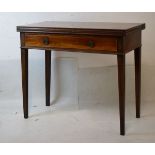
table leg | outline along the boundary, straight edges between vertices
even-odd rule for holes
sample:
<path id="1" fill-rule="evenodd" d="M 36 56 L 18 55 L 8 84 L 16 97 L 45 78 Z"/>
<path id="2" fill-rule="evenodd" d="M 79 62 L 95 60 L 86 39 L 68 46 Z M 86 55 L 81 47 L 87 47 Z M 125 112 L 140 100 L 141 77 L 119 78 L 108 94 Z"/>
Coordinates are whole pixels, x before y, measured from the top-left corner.
<path id="1" fill-rule="evenodd" d="M 21 49 L 21 56 L 22 72 L 22 82 L 23 98 L 23 103 L 24 117 L 25 119 L 28 118 L 28 49 Z"/>
<path id="2" fill-rule="evenodd" d="M 119 95 L 119 104 L 120 120 L 120 135 L 125 135 L 125 55 L 117 55 L 118 67 L 118 79 Z"/>
<path id="3" fill-rule="evenodd" d="M 141 100 L 140 102 L 141 96 L 141 47 L 137 48 L 136 48 L 134 52 L 135 64 L 135 88 L 136 104 L 136 118 L 140 118 L 140 104 Z"/>
<path id="4" fill-rule="evenodd" d="M 50 106 L 50 90 L 51 76 L 51 50 L 45 50 L 45 80 L 46 94 L 46 106 Z"/>

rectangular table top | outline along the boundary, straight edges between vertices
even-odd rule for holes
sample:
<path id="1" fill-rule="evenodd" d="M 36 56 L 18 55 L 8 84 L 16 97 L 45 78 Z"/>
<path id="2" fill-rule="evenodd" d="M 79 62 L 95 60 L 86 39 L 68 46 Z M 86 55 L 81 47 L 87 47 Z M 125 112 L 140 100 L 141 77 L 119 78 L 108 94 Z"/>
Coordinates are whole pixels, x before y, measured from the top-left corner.
<path id="1" fill-rule="evenodd" d="M 72 22 L 60 21 L 62 22 L 54 21 L 47 21 L 43 22 L 26 25 L 20 26 L 17 26 L 17 31 L 20 32 L 32 32 L 53 33 L 57 33 L 82 34 L 90 34 L 105 35 L 103 34 L 112 35 L 124 35 L 129 32 L 135 29 L 139 29 L 141 30 L 145 29 L 145 23 L 120 23 L 94 22 Z"/>

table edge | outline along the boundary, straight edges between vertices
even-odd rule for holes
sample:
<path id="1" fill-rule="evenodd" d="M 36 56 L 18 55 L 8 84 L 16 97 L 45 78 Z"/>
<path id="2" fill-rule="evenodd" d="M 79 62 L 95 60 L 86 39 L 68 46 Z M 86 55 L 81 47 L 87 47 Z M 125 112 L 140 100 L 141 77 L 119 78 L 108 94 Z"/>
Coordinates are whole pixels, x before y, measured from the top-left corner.
<path id="1" fill-rule="evenodd" d="M 63 34 L 75 34 L 92 35 L 110 35 L 121 36 L 125 35 L 130 32 L 137 29 L 144 30 L 145 28 L 145 23 L 143 23 L 141 24 L 136 26 L 129 29 L 123 30 L 119 29 L 115 30 L 117 29 L 92 29 L 88 28 L 90 29 L 84 28 L 67 28 L 51 27 L 38 27 L 22 26 L 17 26 L 16 29 L 17 27 L 17 32 L 29 32 L 42 33 L 46 33 Z"/>

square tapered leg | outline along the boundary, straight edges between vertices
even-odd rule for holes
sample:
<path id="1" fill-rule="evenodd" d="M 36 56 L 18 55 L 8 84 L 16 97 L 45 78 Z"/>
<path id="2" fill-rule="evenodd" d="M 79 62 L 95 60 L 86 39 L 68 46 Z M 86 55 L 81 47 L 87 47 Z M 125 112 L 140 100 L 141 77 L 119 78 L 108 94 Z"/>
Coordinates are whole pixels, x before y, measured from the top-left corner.
<path id="1" fill-rule="evenodd" d="M 49 50 L 45 50 L 45 84 L 46 98 L 46 106 L 50 106 L 50 91 L 51 77 L 51 51 Z"/>
<path id="2" fill-rule="evenodd" d="M 140 110 L 141 94 L 141 47 L 137 48 L 136 48 L 134 52 L 135 62 L 135 89 L 136 105 L 136 118 L 140 118 Z"/>
<path id="3" fill-rule="evenodd" d="M 28 49 L 21 49 L 21 57 L 22 73 L 22 82 L 23 98 L 23 105 L 24 117 L 25 119 L 28 118 Z"/>
<path id="4" fill-rule="evenodd" d="M 125 55 L 117 55 L 118 65 L 118 80 L 119 96 L 119 104 L 120 120 L 120 135 L 125 135 Z"/>

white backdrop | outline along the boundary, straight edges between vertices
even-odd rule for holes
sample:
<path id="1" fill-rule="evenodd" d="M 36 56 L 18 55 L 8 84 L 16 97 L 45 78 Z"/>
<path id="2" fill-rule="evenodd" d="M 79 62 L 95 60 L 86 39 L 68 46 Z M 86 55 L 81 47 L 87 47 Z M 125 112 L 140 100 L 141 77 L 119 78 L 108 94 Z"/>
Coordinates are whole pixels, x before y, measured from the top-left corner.
<path id="1" fill-rule="evenodd" d="M 0 13 L 0 85 L 0 104 L 6 100 L 14 101 L 13 100 L 22 102 L 21 97 L 21 82 L 20 59 L 20 46 L 19 33 L 16 32 L 16 26 L 31 23 L 50 20 L 63 21 L 84 21 L 119 22 L 146 22 L 146 30 L 143 31 L 142 64 L 142 101 L 155 101 L 154 93 L 155 87 L 155 51 L 154 53 L 155 46 L 154 41 L 155 33 L 154 29 L 155 25 L 155 13 Z M 84 105 L 83 103 L 94 104 L 107 101 L 114 102 L 118 100 L 117 85 L 117 76 L 116 57 L 114 56 L 91 54 L 72 53 L 62 52 L 57 53 L 53 52 L 52 59 L 52 93 L 51 91 L 52 100 L 58 99 L 59 100 L 63 100 L 63 104 L 73 103 L 77 104 L 77 99 L 79 95 L 79 102 Z M 29 86 L 30 90 L 30 104 L 33 104 L 33 100 L 39 100 L 44 105 L 44 95 L 44 51 L 36 52 L 32 52 L 35 50 L 31 50 L 30 57 L 30 65 L 29 63 L 30 72 L 29 76 L 30 82 Z M 133 56 L 133 52 L 127 55 L 127 94 L 127 101 L 134 101 L 134 79 Z M 12 102 L 12 105 L 17 106 L 17 102 Z"/>

